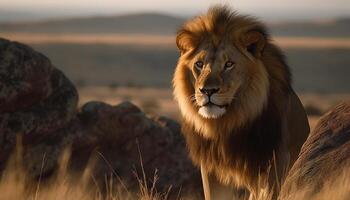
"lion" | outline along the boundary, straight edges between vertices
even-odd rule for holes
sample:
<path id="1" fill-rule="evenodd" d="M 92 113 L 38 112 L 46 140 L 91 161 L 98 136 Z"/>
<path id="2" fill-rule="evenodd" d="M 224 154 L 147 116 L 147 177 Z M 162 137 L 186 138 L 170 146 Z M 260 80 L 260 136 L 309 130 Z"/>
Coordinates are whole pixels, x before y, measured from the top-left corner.
<path id="1" fill-rule="evenodd" d="M 309 133 L 309 126 L 306 114 L 300 101 L 291 86 L 291 74 L 284 56 L 279 48 L 272 43 L 269 35 L 264 25 L 253 17 L 238 14 L 226 6 L 215 6 L 210 8 L 206 14 L 198 16 L 186 22 L 179 30 L 176 39 L 176 43 L 180 53 L 173 79 L 173 94 L 178 103 L 182 118 L 182 131 L 187 143 L 190 156 L 195 165 L 200 167 L 202 176 L 204 195 L 207 200 L 214 195 L 210 187 L 217 180 L 224 185 L 228 185 L 233 188 L 243 188 L 249 191 L 251 198 L 256 198 L 261 190 L 273 190 L 277 192 L 283 178 L 283 174 L 296 159 L 302 145 Z M 216 196 L 212 199 L 221 199 Z"/>

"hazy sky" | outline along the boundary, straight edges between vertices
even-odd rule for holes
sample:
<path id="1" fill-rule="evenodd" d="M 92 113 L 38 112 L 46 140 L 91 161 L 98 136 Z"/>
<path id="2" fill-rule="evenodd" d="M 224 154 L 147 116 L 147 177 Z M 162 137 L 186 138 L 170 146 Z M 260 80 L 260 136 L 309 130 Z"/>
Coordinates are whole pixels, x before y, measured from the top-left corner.
<path id="1" fill-rule="evenodd" d="M 0 0 L 0 9 L 4 11 L 27 12 L 39 15 L 63 15 L 67 16 L 72 15 L 110 14 L 120 14 L 130 12 L 142 12 L 155 11 L 169 13 L 177 15 L 191 15 L 203 12 L 211 5 L 218 3 L 225 3 L 230 5 L 242 12 L 254 14 L 263 17 L 271 19 L 278 18 L 297 19 L 301 18 L 314 19 L 330 18 L 340 16 L 349 15 L 350 11 L 350 0 L 151 0 L 63 0 Z"/>

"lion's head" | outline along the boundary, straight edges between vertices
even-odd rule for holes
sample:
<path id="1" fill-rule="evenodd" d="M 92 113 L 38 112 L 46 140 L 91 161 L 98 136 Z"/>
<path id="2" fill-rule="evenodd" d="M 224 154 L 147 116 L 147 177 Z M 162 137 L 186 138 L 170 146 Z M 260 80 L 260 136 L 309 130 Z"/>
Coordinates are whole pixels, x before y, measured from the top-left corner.
<path id="1" fill-rule="evenodd" d="M 238 15 L 224 7 L 212 7 L 207 14 L 195 18 L 184 24 L 177 34 L 177 45 L 181 54 L 173 79 L 174 95 L 178 102 L 182 114 L 185 121 L 193 126 L 196 132 L 208 138 L 213 137 L 216 132 L 223 133 L 231 131 L 235 127 L 239 127 L 252 120 L 261 113 L 269 98 L 270 85 L 275 83 L 289 85 L 289 71 L 283 67 L 283 60 L 277 49 L 270 43 L 264 26 L 255 19 L 245 16 Z M 280 65 L 282 69 L 270 69 L 268 65 L 272 61 L 274 66 Z"/>

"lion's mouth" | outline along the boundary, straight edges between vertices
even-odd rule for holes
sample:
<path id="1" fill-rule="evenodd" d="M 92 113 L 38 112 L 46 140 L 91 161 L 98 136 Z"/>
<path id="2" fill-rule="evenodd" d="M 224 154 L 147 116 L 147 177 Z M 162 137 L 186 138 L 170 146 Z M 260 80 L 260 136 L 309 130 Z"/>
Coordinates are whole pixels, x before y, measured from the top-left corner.
<path id="1" fill-rule="evenodd" d="M 215 119 L 220 117 L 226 113 L 226 105 L 218 105 L 214 103 L 209 101 L 209 102 L 201 106 L 200 107 L 198 111 L 199 114 L 203 117 L 209 119 Z"/>
<path id="2" fill-rule="evenodd" d="M 223 105 L 219 105 L 214 103 L 210 101 L 205 104 L 199 107 L 210 107 L 215 106 L 221 108 L 226 108 L 228 105 L 227 104 Z"/>

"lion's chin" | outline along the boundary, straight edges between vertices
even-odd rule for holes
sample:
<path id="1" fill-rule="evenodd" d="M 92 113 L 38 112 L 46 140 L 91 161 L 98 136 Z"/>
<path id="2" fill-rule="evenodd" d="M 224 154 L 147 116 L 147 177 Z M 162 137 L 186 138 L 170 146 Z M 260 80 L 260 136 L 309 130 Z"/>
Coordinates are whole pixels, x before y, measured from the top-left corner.
<path id="1" fill-rule="evenodd" d="M 200 107 L 198 111 L 199 115 L 200 115 L 205 118 L 210 119 L 215 119 L 220 117 L 226 113 L 226 109 L 225 107 L 221 107 L 214 105 L 210 105 L 208 106 L 204 106 Z"/>

